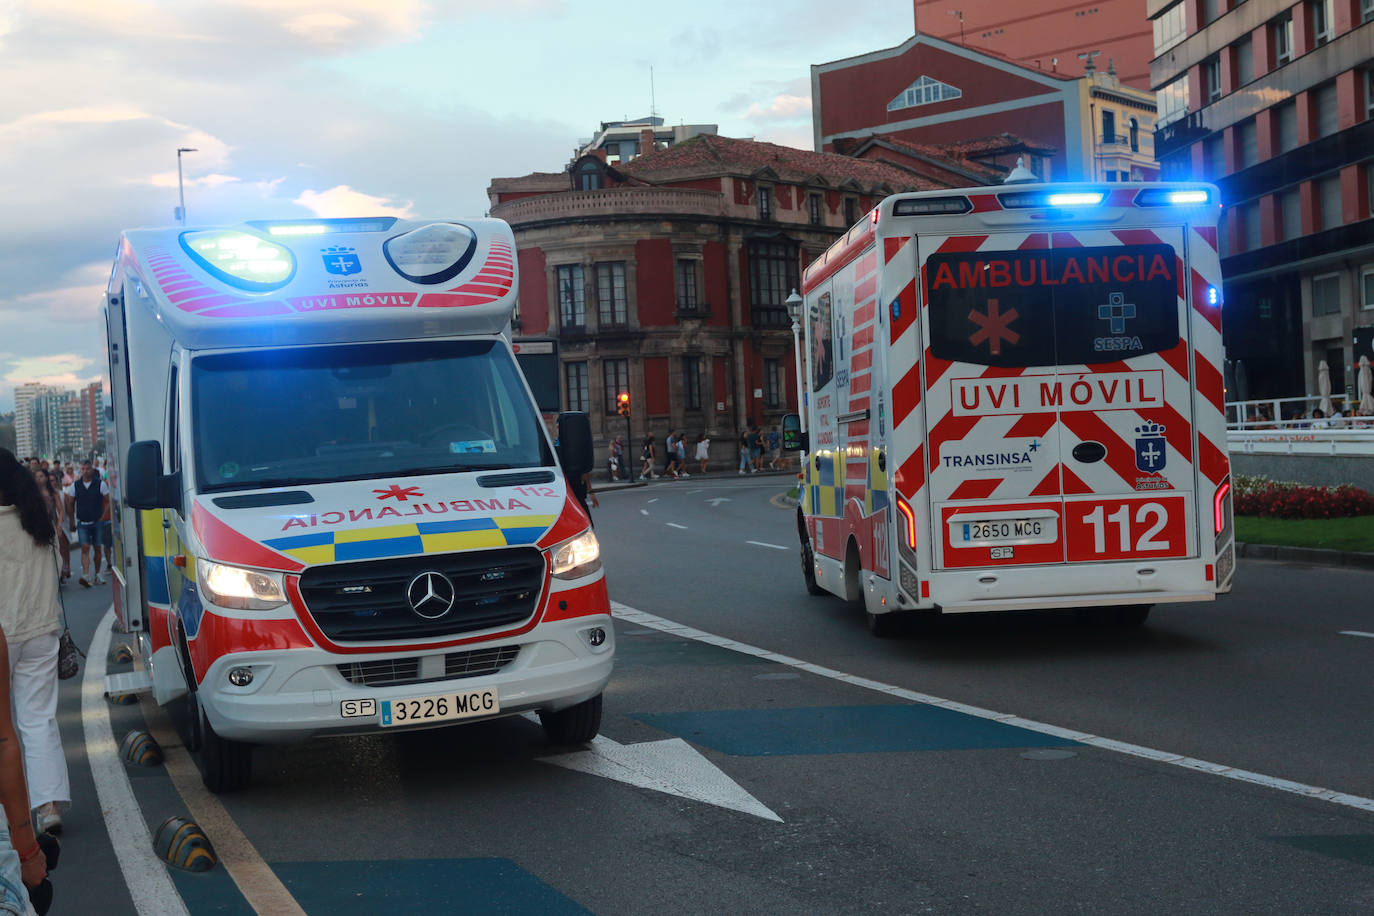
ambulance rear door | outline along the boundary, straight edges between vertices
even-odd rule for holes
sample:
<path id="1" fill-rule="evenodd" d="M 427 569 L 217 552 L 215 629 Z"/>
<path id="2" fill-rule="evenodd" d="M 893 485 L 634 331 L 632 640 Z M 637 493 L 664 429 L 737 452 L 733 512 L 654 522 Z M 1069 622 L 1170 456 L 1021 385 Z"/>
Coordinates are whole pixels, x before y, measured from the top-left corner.
<path id="1" fill-rule="evenodd" d="M 1191 403 L 1181 229 L 1010 233 L 920 239 L 928 334 L 925 367 L 930 484 L 936 569 L 1062 564 L 1115 559 L 1194 556 L 1196 536 L 1192 522 Z"/>

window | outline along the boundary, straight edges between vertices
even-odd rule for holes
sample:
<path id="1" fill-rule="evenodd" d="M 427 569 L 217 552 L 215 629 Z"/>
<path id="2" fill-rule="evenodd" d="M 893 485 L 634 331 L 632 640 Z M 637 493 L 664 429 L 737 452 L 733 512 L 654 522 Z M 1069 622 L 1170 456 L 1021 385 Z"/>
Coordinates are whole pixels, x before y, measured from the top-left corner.
<path id="1" fill-rule="evenodd" d="M 1203 141 L 1206 172 L 1208 178 L 1214 180 L 1220 179 L 1227 174 L 1225 152 L 1225 144 L 1222 136 L 1218 134 Z"/>
<path id="2" fill-rule="evenodd" d="M 569 362 L 564 364 L 564 370 L 567 410 L 572 411 L 587 412 L 589 404 L 587 362 Z"/>
<path id="3" fill-rule="evenodd" d="M 771 218 L 771 188 L 763 186 L 759 186 L 756 193 L 758 217 L 761 220 L 767 220 Z"/>
<path id="4" fill-rule="evenodd" d="M 602 326 L 624 326 L 627 322 L 627 310 L 625 284 L 625 262 L 606 262 L 595 265 L 598 301 L 598 317 Z"/>
<path id="5" fill-rule="evenodd" d="M 678 310 L 687 311 L 696 311 L 699 306 L 697 287 L 697 261 L 690 259 L 677 259 L 676 264 L 676 302 Z"/>
<path id="6" fill-rule="evenodd" d="M 1321 230 L 1333 229 L 1343 225 L 1342 204 L 1340 182 L 1338 174 L 1316 180 L 1314 189 L 1320 206 L 1320 226 Z"/>
<path id="7" fill-rule="evenodd" d="M 808 217 L 810 225 L 820 225 L 822 220 L 821 203 L 821 194 L 813 194 L 808 195 Z"/>
<path id="8" fill-rule="evenodd" d="M 1316 136 L 1321 137 L 1328 136 L 1337 132 L 1339 128 L 1337 93 L 1335 82 L 1311 89 L 1315 120 Z"/>
<path id="9" fill-rule="evenodd" d="M 949 100 L 961 98 L 962 90 L 923 75 L 895 97 L 887 106 L 888 112 Z"/>
<path id="10" fill-rule="evenodd" d="M 1154 48 L 1156 57 L 1186 37 L 1185 4 L 1181 1 L 1170 7 L 1153 20 Z"/>
<path id="11" fill-rule="evenodd" d="M 1246 85 L 1254 79 L 1254 64 L 1253 41 L 1248 35 L 1232 45 L 1235 60 L 1236 72 L 1236 82 L 1238 87 Z"/>
<path id="12" fill-rule="evenodd" d="M 557 268 L 558 297 L 560 312 L 560 322 L 563 327 L 579 329 L 585 326 L 585 297 L 583 265 L 562 265 Z"/>
<path id="13" fill-rule="evenodd" d="M 796 246 L 788 242 L 756 240 L 750 243 L 749 252 L 751 301 L 754 325 L 784 327 L 791 325 L 785 302 L 792 289 L 799 286 L 799 272 Z"/>
<path id="14" fill-rule="evenodd" d="M 578 167 L 577 178 L 577 190 L 595 190 L 602 188 L 602 174 L 598 165 L 591 161 L 585 161 Z"/>
<path id="15" fill-rule="evenodd" d="M 1132 152 L 1139 152 L 1139 126 L 1138 121 L 1135 117 L 1129 118 L 1129 145 Z"/>
<path id="16" fill-rule="evenodd" d="M 1270 32 L 1276 65 L 1281 66 L 1291 61 L 1294 55 L 1293 41 L 1294 29 L 1291 10 L 1284 13 L 1270 23 Z"/>
<path id="17" fill-rule="evenodd" d="M 604 410 L 607 415 L 615 415 L 618 411 L 618 403 L 617 398 L 620 393 L 629 391 L 628 359 L 607 359 L 602 361 L 604 388 Z"/>
<path id="18" fill-rule="evenodd" d="M 1361 23 L 1367 23 L 1374 20 L 1374 0 L 1361 0 Z"/>
<path id="19" fill-rule="evenodd" d="M 764 398 L 765 406 L 769 408 L 777 408 L 781 406 L 781 380 L 780 361 L 776 359 L 766 359 L 764 361 Z"/>
<path id="20" fill-rule="evenodd" d="M 1217 100 L 1222 96 L 1221 64 L 1218 56 L 1214 55 L 1202 63 L 1203 77 L 1206 85 L 1207 99 L 1209 103 Z"/>
<path id="21" fill-rule="evenodd" d="M 1365 115 L 1366 119 L 1374 119 L 1374 68 L 1364 70 L 1363 78 L 1365 94 L 1364 94 L 1366 110 Z"/>
<path id="22" fill-rule="evenodd" d="M 1158 107 L 1157 128 L 1182 117 L 1187 114 L 1189 106 L 1189 98 L 1188 81 L 1186 74 L 1161 88 L 1157 94 Z"/>
<path id="23" fill-rule="evenodd" d="M 1320 46 L 1330 41 L 1332 36 L 1332 0 L 1308 0 L 1312 24 L 1312 34 L 1314 46 Z"/>
<path id="24" fill-rule="evenodd" d="M 1277 197 L 1279 208 L 1280 238 L 1285 241 L 1294 239 L 1302 235 L 1301 222 L 1301 207 L 1299 190 L 1295 187 L 1281 193 Z"/>
<path id="25" fill-rule="evenodd" d="M 1340 283 L 1340 275 L 1335 273 L 1316 276 L 1312 277 L 1312 315 L 1317 316 L 1337 314 L 1341 314 Z"/>
<path id="26" fill-rule="evenodd" d="M 1116 141 L 1115 118 L 1115 113 L 1108 110 L 1103 110 L 1102 115 L 1102 140 L 1103 144 L 1114 144 Z"/>
<path id="27" fill-rule="evenodd" d="M 1361 307 L 1364 309 L 1374 309 L 1374 265 L 1362 267 L 1361 274 Z"/>
<path id="28" fill-rule="evenodd" d="M 1241 123 L 1236 126 L 1236 143 L 1238 158 L 1238 168 L 1243 169 L 1258 164 L 1258 156 L 1257 122 L 1252 118 Z"/>
<path id="29" fill-rule="evenodd" d="M 1279 153 L 1291 151 L 1298 146 L 1298 124 L 1297 107 L 1295 102 L 1290 102 L 1275 106 L 1272 110 L 1275 120 L 1275 134 L 1277 141 L 1277 145 Z"/>
<path id="30" fill-rule="evenodd" d="M 1213 22 L 1220 14 L 1222 5 L 1221 0 L 1203 0 L 1203 20 L 1204 24 Z"/>
<path id="31" fill-rule="evenodd" d="M 845 226 L 850 227 L 856 222 L 857 216 L 857 201 L 852 198 L 845 198 L 843 207 Z"/>
<path id="32" fill-rule="evenodd" d="M 1244 250 L 1251 251 L 1259 249 L 1262 245 L 1262 237 L 1260 227 L 1260 211 L 1258 202 L 1250 202 L 1238 208 L 1242 245 Z"/>
<path id="33" fill-rule="evenodd" d="M 696 356 L 684 356 L 683 361 L 683 395 L 685 409 L 689 411 L 701 411 L 700 368 L 700 359 Z"/>

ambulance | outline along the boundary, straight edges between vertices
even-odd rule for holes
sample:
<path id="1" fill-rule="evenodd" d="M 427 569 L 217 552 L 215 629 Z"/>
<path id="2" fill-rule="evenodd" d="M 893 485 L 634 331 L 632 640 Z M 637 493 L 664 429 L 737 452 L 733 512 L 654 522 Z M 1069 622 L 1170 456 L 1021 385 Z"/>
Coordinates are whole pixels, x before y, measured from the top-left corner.
<path id="1" fill-rule="evenodd" d="M 596 735 L 614 654 L 614 634 L 597 538 L 566 481 L 593 467 L 587 415 L 562 414 L 554 442 L 512 354 L 511 320 L 518 290 L 512 231 L 502 220 L 411 221 L 389 218 L 254 222 L 219 228 L 130 230 L 119 241 L 105 303 L 114 423 L 115 612 L 126 631 L 137 633 L 143 686 L 162 704 L 178 702 L 207 787 L 217 792 L 243 788 L 251 779 L 252 746 L 325 736 L 402 731 L 536 712 L 552 742 L 573 745 Z"/>
<path id="2" fill-rule="evenodd" d="M 807 449 L 797 521 L 807 590 L 862 603 L 872 631 L 887 634 L 901 620 L 970 612 L 1070 608 L 1122 624 L 1142 624 L 1155 603 L 1205 601 L 1231 589 L 1234 551 L 1223 388 L 1222 302 L 1217 233 L 1220 206 L 1216 187 L 1195 183 L 1049 184 L 1019 167 L 1005 186 L 888 196 L 805 270 L 805 416 L 786 419 L 787 444 Z"/>

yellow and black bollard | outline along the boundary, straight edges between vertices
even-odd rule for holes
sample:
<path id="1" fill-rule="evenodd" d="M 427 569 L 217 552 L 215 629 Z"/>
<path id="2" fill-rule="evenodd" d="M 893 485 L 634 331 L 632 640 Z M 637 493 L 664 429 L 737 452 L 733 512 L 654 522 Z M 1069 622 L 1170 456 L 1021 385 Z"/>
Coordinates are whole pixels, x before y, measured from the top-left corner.
<path id="1" fill-rule="evenodd" d="M 165 820 L 158 829 L 154 842 L 155 851 L 170 865 L 193 872 L 202 872 L 210 870 L 216 865 L 217 859 L 211 843 L 195 822 L 186 817 L 174 816 Z"/>

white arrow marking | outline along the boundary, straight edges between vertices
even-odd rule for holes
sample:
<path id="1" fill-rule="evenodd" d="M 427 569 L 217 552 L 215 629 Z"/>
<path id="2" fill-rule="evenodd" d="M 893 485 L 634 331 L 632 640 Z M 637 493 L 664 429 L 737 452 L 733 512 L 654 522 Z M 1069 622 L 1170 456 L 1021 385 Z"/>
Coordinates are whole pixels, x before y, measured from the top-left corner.
<path id="1" fill-rule="evenodd" d="M 639 509 L 640 513 L 644 516 L 648 516 L 649 512 L 648 511 L 644 509 Z"/>
<path id="2" fill-rule="evenodd" d="M 659 498 L 653 498 L 646 501 L 650 504 L 657 502 Z"/>
<path id="3" fill-rule="evenodd" d="M 1360 637 L 1374 638 L 1374 633 L 1359 631 L 1341 631 L 1341 635 L 1346 635 Z"/>
<path id="4" fill-rule="evenodd" d="M 718 507 L 722 503 L 731 501 L 730 498 L 724 497 L 718 497 L 707 500 L 714 507 Z"/>
<path id="5" fill-rule="evenodd" d="M 687 526 L 675 523 L 666 523 L 668 527 L 673 527 L 677 529 L 686 530 Z"/>
<path id="6" fill-rule="evenodd" d="M 781 823 L 782 819 L 746 791 L 680 737 L 625 746 L 603 736 L 596 736 L 590 743 L 590 749 L 566 754 L 539 758 L 544 762 L 585 773 L 605 777 L 640 787 L 756 816 Z"/>

